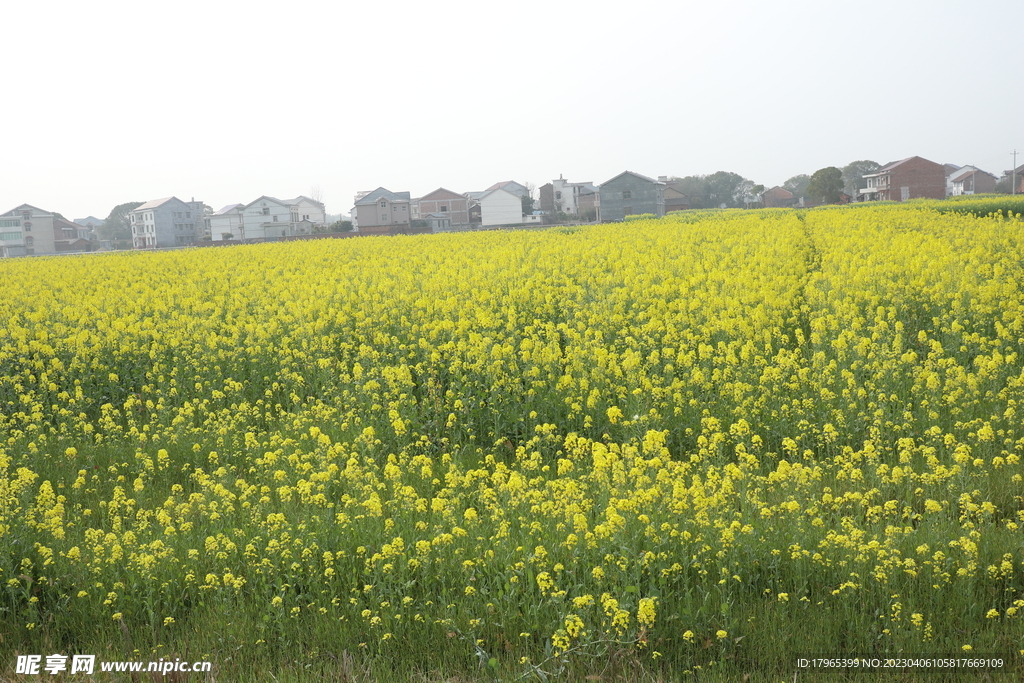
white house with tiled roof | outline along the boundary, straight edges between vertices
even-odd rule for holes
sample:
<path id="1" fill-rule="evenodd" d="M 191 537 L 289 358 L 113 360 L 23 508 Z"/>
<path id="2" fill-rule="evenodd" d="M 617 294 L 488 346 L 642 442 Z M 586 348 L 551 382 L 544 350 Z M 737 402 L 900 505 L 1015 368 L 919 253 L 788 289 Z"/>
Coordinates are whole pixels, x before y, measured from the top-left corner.
<path id="1" fill-rule="evenodd" d="M 326 225 L 326 215 L 324 205 L 304 196 L 283 200 L 264 195 L 246 204 L 230 204 L 220 209 L 209 217 L 210 234 L 213 241 L 236 240 L 264 240 L 299 235 L 311 234 Z"/>
<path id="2" fill-rule="evenodd" d="M 479 198 L 479 202 L 482 226 L 493 226 L 519 224 L 523 223 L 522 201 L 521 197 L 506 189 L 500 187 L 484 192 Z"/>
<path id="3" fill-rule="evenodd" d="M 242 212 L 244 205 L 240 203 L 234 203 L 223 207 L 206 218 L 209 224 L 211 240 L 217 241 L 237 239 L 238 240 L 244 239 Z"/>
<path id="4" fill-rule="evenodd" d="M 502 189 L 511 193 L 521 198 L 529 194 L 529 189 L 524 185 L 515 181 L 509 180 L 511 181 L 502 181 L 494 184 L 486 189 L 484 192 L 488 192 L 497 189 Z"/>

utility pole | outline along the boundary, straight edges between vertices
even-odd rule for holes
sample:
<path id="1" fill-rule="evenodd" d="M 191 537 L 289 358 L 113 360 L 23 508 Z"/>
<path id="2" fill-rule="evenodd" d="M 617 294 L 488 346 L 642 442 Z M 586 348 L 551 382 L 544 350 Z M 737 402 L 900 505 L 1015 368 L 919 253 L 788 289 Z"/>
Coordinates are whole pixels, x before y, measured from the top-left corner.
<path id="1" fill-rule="evenodd" d="M 1012 180 L 1011 194 L 1014 195 L 1016 194 L 1016 169 L 1017 167 L 1016 162 L 1017 150 L 1013 150 L 1013 155 Z"/>

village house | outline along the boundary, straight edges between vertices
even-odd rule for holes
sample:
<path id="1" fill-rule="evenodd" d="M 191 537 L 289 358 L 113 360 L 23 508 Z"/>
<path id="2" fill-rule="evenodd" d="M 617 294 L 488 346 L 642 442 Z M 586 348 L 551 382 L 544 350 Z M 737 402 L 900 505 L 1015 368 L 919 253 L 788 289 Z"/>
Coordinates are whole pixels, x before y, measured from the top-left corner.
<path id="1" fill-rule="evenodd" d="M 948 196 L 957 196 L 990 193 L 994 192 L 997 181 L 996 177 L 992 174 L 969 165 L 961 168 L 947 176 L 946 183 L 946 191 Z"/>
<path id="2" fill-rule="evenodd" d="M 95 245 L 91 238 L 92 234 L 91 228 L 60 218 L 54 218 L 53 225 L 54 248 L 56 253 L 87 252 L 94 250 Z"/>
<path id="3" fill-rule="evenodd" d="M 626 171 L 599 185 L 599 220 L 603 222 L 622 221 L 627 215 L 650 214 L 661 217 L 665 215 L 664 183 L 634 172 Z"/>
<path id="4" fill-rule="evenodd" d="M 0 216 L 0 257 L 10 257 L 31 255 L 52 254 L 56 252 L 54 227 L 55 216 L 51 213 L 28 204 L 22 204 Z"/>
<path id="5" fill-rule="evenodd" d="M 539 188 L 539 200 L 541 210 L 553 213 L 559 212 L 575 216 L 580 215 L 579 199 L 580 195 L 585 193 L 589 194 L 598 190 L 592 182 L 567 182 L 560 174 L 560 178 L 547 183 Z"/>
<path id="6" fill-rule="evenodd" d="M 365 232 L 369 229 L 378 228 L 408 228 L 411 222 L 410 192 L 392 192 L 382 187 L 361 195 L 355 203 L 353 215 L 354 222 L 360 232 Z M 380 230 L 370 230 L 376 232 Z"/>
<path id="7" fill-rule="evenodd" d="M 164 248 L 187 245 L 196 241 L 205 227 L 203 202 L 194 200 L 185 202 L 173 196 L 147 202 L 129 213 L 129 223 L 131 230 L 134 249 L 157 248 Z"/>
<path id="8" fill-rule="evenodd" d="M 490 226 L 523 224 L 522 197 L 508 190 L 499 187 L 486 191 L 479 196 L 478 203 L 480 210 L 480 223 L 482 227 Z"/>
<path id="9" fill-rule="evenodd" d="M 413 201 L 413 218 L 429 221 L 434 232 L 468 227 L 470 223 L 469 210 L 470 201 L 465 195 L 459 194 L 441 187 Z"/>
<path id="10" fill-rule="evenodd" d="M 918 156 L 914 156 L 898 161 L 889 163 L 874 173 L 863 175 L 868 187 L 858 190 L 860 201 L 905 201 L 916 198 L 923 198 L 943 199 L 946 195 L 944 166 Z"/>
<path id="11" fill-rule="evenodd" d="M 797 203 L 797 199 L 792 192 L 780 186 L 776 186 L 762 193 L 762 200 L 765 208 L 776 208 L 789 207 L 793 206 Z"/>
<path id="12" fill-rule="evenodd" d="M 689 210 L 689 197 L 681 190 L 682 184 L 679 180 L 671 180 L 666 176 L 659 176 L 658 181 L 665 184 L 664 193 L 664 210 L 666 214 L 672 211 Z"/>
<path id="13" fill-rule="evenodd" d="M 236 239 L 241 240 L 245 239 L 244 232 L 244 223 L 242 214 L 245 204 L 235 203 L 226 206 L 206 217 L 211 239 L 215 241 L 219 241 Z"/>

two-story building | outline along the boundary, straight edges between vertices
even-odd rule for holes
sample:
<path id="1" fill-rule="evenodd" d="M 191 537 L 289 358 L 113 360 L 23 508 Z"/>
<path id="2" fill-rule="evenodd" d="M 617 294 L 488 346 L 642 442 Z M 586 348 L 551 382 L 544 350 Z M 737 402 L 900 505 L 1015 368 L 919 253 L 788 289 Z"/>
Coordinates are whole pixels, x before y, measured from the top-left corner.
<path id="1" fill-rule="evenodd" d="M 10 257 L 32 255 L 51 254 L 55 253 L 54 224 L 55 217 L 52 213 L 28 204 L 23 204 L 0 216 L 0 257 Z"/>
<path id="2" fill-rule="evenodd" d="M 465 228 L 469 226 L 469 200 L 465 195 L 459 194 L 441 187 L 413 201 L 412 214 L 414 219 L 428 220 L 435 231 L 441 230 Z"/>
<path id="3" fill-rule="evenodd" d="M 874 173 L 864 175 L 863 179 L 868 183 L 865 188 L 858 190 L 860 201 L 905 201 L 916 198 L 925 198 L 942 199 L 946 196 L 946 170 L 943 165 L 917 156 L 913 156 L 899 161 L 889 163 Z"/>
<path id="4" fill-rule="evenodd" d="M 522 197 L 504 188 L 498 187 L 487 191 L 480 195 L 477 201 L 480 209 L 480 223 L 482 227 L 490 226 L 523 224 Z"/>
<path id="5" fill-rule="evenodd" d="M 960 168 L 946 176 L 946 192 L 948 196 L 956 196 L 989 193 L 995 192 L 997 178 L 992 174 L 969 165 Z"/>
<path id="6" fill-rule="evenodd" d="M 368 229 L 391 227 L 398 228 L 409 227 L 411 220 L 411 197 L 410 192 L 392 192 L 381 186 L 376 189 L 364 194 L 356 200 L 353 213 L 353 218 L 359 231 L 364 232 Z"/>
<path id="7" fill-rule="evenodd" d="M 55 252 L 60 253 L 92 251 L 95 247 L 92 237 L 92 230 L 85 226 L 60 218 L 55 218 L 53 222 L 54 244 Z"/>
<path id="8" fill-rule="evenodd" d="M 213 241 L 236 240 L 242 241 L 279 239 L 283 237 L 312 234 L 326 227 L 326 212 L 323 204 L 304 196 L 283 200 L 264 195 L 246 204 L 229 204 L 208 217 L 210 236 Z"/>
<path id="9" fill-rule="evenodd" d="M 634 172 L 626 171 L 599 185 L 599 220 L 604 222 L 621 221 L 628 215 L 651 214 L 660 217 L 665 215 L 664 183 Z"/>
<path id="10" fill-rule="evenodd" d="M 580 213 L 580 195 L 596 192 L 596 186 L 590 182 L 567 182 L 560 174 L 560 178 L 547 183 L 539 188 L 539 200 L 541 210 L 555 213 L 559 212 L 578 217 Z"/>
<path id="11" fill-rule="evenodd" d="M 159 248 L 166 248 L 191 244 L 199 238 L 205 227 L 203 202 L 194 200 L 186 202 L 172 196 L 147 202 L 143 204 L 129 214 L 129 223 L 132 235 L 134 249 Z"/>

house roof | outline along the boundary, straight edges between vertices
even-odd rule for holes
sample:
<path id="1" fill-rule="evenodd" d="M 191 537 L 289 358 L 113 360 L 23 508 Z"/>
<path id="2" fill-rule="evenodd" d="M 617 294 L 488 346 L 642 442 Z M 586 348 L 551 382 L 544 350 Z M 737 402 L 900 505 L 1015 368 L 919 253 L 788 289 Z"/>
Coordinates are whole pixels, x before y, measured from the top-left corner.
<path id="1" fill-rule="evenodd" d="M 518 195 L 502 187 L 497 187 L 484 192 L 479 195 L 478 199 L 483 199 L 497 193 L 502 192 L 519 199 L 519 195 Z"/>
<path id="2" fill-rule="evenodd" d="M 284 203 L 288 205 L 295 205 L 299 203 L 304 200 L 316 206 L 322 206 L 322 203 L 315 200 L 309 197 L 302 195 L 300 195 L 294 198 L 286 200 L 280 200 Z"/>
<path id="3" fill-rule="evenodd" d="M 65 219 L 55 218 L 53 222 L 53 226 L 55 229 L 60 228 L 68 228 L 76 230 L 89 230 L 87 226 L 80 225 L 76 223 Z"/>
<path id="4" fill-rule="evenodd" d="M 243 208 L 247 209 L 248 208 L 263 200 L 268 200 L 278 204 L 279 205 L 287 207 L 288 205 L 286 202 L 270 196 L 264 195 L 260 197 L 247 204 L 245 204 Z"/>
<path id="5" fill-rule="evenodd" d="M 29 204 L 22 204 L 9 211 L 1 215 L 14 215 L 15 212 L 22 211 L 26 209 L 31 209 L 45 214 L 49 214 L 50 212 L 44 210 Z"/>
<path id="6" fill-rule="evenodd" d="M 524 189 L 525 191 L 526 187 L 525 186 L 513 180 L 503 181 L 494 184 L 486 189 L 485 192 L 497 189 L 506 189 L 507 191 L 509 185 L 514 185 Z"/>
<path id="7" fill-rule="evenodd" d="M 245 205 L 239 203 L 231 204 L 225 206 L 213 214 L 215 216 L 219 215 L 223 215 L 227 213 L 232 212 Z"/>
<path id="8" fill-rule="evenodd" d="M 97 226 L 104 224 L 106 220 L 99 219 L 91 215 L 84 218 L 74 219 L 74 222 L 86 228 L 90 224 Z"/>
<path id="9" fill-rule="evenodd" d="M 951 177 L 951 182 L 961 182 L 971 177 L 976 173 L 987 175 L 993 178 L 996 176 L 980 169 L 964 168 L 959 173 L 955 174 Z"/>
<path id="10" fill-rule="evenodd" d="M 174 200 L 180 201 L 175 196 L 168 197 L 154 200 L 145 203 L 136 208 L 134 211 L 138 211 L 152 209 L 156 208 L 160 206 L 169 201 Z"/>
<path id="11" fill-rule="evenodd" d="M 911 160 L 918 159 L 932 163 L 936 163 L 916 155 L 898 161 L 892 162 L 884 166 L 873 174 L 866 174 L 864 177 L 886 173 L 899 166 Z"/>
<path id="12" fill-rule="evenodd" d="M 408 201 L 412 198 L 409 192 L 392 192 L 383 187 L 379 187 L 355 202 L 355 206 L 372 204 L 382 198 L 392 201 Z"/>
<path id="13" fill-rule="evenodd" d="M 466 198 L 464 195 L 456 193 L 443 187 L 440 187 L 435 190 L 421 197 L 420 200 L 449 199 L 462 199 Z"/>
<path id="14" fill-rule="evenodd" d="M 612 182 L 625 175 L 630 175 L 650 183 L 658 185 L 665 185 L 665 183 L 653 179 L 644 175 L 627 170 L 601 184 L 605 185 Z"/>

